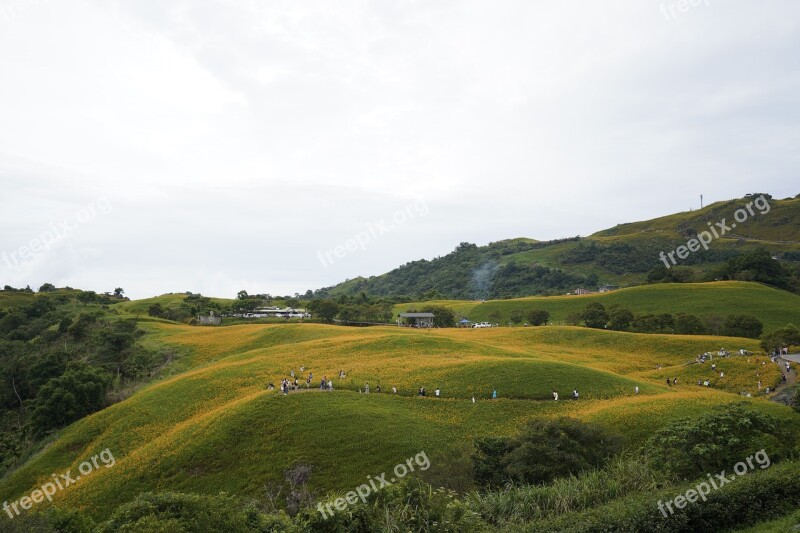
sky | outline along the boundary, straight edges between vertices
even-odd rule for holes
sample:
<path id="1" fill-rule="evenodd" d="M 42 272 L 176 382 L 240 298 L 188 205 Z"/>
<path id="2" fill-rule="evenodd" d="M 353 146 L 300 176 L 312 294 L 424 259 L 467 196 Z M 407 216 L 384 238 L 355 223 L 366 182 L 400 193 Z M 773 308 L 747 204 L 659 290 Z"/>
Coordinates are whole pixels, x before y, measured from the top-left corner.
<path id="1" fill-rule="evenodd" d="M 446 255 L 461 242 L 486 243 L 520 236 L 543 240 L 589 234 L 610 226 L 698 208 L 701 193 L 707 203 L 765 191 L 780 199 L 800 193 L 800 3 L 793 0 L 762 2 L 722 0 L 578 2 L 439 0 L 330 1 L 180 0 L 0 0 L 0 285 L 39 287 L 43 282 L 101 292 L 121 286 L 132 299 L 185 291 L 232 298 L 239 290 L 284 295 L 329 286 L 356 276 L 378 275 L 412 260 Z"/>

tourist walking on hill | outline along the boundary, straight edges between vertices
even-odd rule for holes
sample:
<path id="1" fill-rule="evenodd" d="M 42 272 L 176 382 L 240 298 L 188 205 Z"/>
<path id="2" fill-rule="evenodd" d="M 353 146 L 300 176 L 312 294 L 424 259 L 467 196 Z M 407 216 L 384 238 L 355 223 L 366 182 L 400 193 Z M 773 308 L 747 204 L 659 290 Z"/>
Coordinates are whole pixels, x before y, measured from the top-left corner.
<path id="1" fill-rule="evenodd" d="M 435 397 L 438 398 L 440 397 L 440 389 L 437 387 L 435 390 Z"/>
<path id="2" fill-rule="evenodd" d="M 396 386 L 393 386 L 392 389 L 392 393 L 395 394 L 397 393 L 397 389 Z"/>
<path id="3" fill-rule="evenodd" d="M 554 401 L 558 401 L 558 394 L 554 389 L 552 393 Z"/>
<path id="4" fill-rule="evenodd" d="M 639 387 L 637 386 L 635 386 L 635 395 L 638 395 L 639 393 Z"/>
<path id="5" fill-rule="evenodd" d="M 576 388 L 575 390 L 574 388 L 572 398 L 573 400 L 577 400 L 579 398 L 579 394 Z"/>
<path id="6" fill-rule="evenodd" d="M 492 399 L 497 399 L 497 393 L 496 389 L 493 389 L 492 394 Z"/>
<path id="7" fill-rule="evenodd" d="M 365 384 L 364 390 L 366 394 L 369 394 L 369 385 L 370 384 L 366 383 Z"/>

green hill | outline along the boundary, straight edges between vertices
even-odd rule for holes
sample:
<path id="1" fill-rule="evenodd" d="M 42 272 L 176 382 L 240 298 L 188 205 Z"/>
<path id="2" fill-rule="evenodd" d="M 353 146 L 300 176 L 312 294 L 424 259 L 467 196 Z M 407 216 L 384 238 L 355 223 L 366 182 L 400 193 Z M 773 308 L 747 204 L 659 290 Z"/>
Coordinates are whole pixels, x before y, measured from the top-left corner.
<path id="1" fill-rule="evenodd" d="M 724 317 L 729 314 L 745 313 L 754 315 L 764 323 L 765 330 L 776 329 L 789 323 L 800 324 L 800 296 L 756 283 L 727 281 L 723 282 L 672 284 L 657 284 L 634 287 L 603 293 L 575 296 L 529 297 L 505 300 L 467 301 L 448 300 L 404 303 L 393 306 L 395 314 L 429 305 L 440 305 L 450 308 L 460 317 L 465 317 L 474 322 L 486 321 L 507 325 L 514 310 L 524 313 L 531 310 L 545 310 L 549 312 L 551 323 L 564 323 L 570 313 L 580 313 L 589 302 L 599 302 L 607 307 L 615 304 L 627 307 L 636 314 L 685 313 L 705 317 L 715 316 Z"/>
<path id="2" fill-rule="evenodd" d="M 356 295 L 363 292 L 370 296 L 408 297 L 430 299 L 481 299 L 563 294 L 579 287 L 593 289 L 603 284 L 630 286 L 644 283 L 664 266 L 658 254 L 668 253 L 709 228 L 708 224 L 726 220 L 726 226 L 732 224 L 737 210 L 754 201 L 752 197 L 714 203 L 699 210 L 674 214 L 647 221 L 626 223 L 582 237 L 576 237 L 543 242 L 521 238 L 495 242 L 480 247 L 470 243 L 462 243 L 449 254 L 429 260 L 411 261 L 387 273 L 367 278 L 358 277 L 337 285 L 315 291 L 318 296 Z M 754 214 L 709 244 L 709 249 L 690 254 L 669 272 L 659 274 L 672 276 L 681 281 L 705 281 L 728 278 L 724 268 L 726 262 L 758 249 L 765 249 L 780 260 L 793 280 L 794 290 L 798 287 L 800 263 L 800 197 L 781 200 L 771 199 L 751 207 Z M 747 272 L 738 272 L 735 279 L 752 280 Z"/>
<path id="3" fill-rule="evenodd" d="M 314 466 L 310 484 L 318 494 L 349 489 L 422 450 L 432 457 L 443 456 L 479 436 L 514 434 L 529 417 L 572 416 L 601 423 L 625 435 L 625 446 L 633 450 L 656 429 L 676 417 L 700 413 L 715 405 L 738 401 L 743 386 L 757 396 L 749 401 L 757 409 L 779 415 L 791 425 L 800 425 L 800 416 L 788 409 L 762 400 L 754 386 L 757 369 L 766 383 L 777 383 L 780 374 L 774 364 L 759 369 L 742 357 L 724 361 L 731 383 L 722 382 L 711 388 L 697 387 L 684 377 L 687 359 L 720 343 L 717 337 L 654 336 L 560 327 L 483 330 L 415 330 L 395 327 L 351 328 L 313 324 L 253 325 L 206 328 L 148 322 L 145 326 L 159 341 L 189 355 L 188 371 L 145 387 L 131 397 L 64 428 L 52 444 L 2 480 L 3 495 L 11 501 L 47 481 L 53 472 L 76 471 L 81 461 L 108 448 L 117 460 L 112 468 L 102 467 L 75 485 L 56 494 L 55 505 L 81 509 L 97 519 L 107 517 L 116 506 L 145 491 L 181 491 L 215 495 L 221 490 L 242 497 L 258 498 L 266 483 L 280 481 L 283 471 L 300 461 Z M 324 374 L 335 379 L 334 393 L 311 389 L 285 396 L 265 388 L 301 365 L 314 372 L 314 386 Z M 555 388 L 565 397 L 577 386 L 583 400 L 552 402 L 550 392 Z M 442 398 L 416 398 L 419 386 L 442 388 Z M 681 377 L 677 386 L 664 386 L 662 372 Z M 756 349 L 756 341 L 735 339 L 749 349 Z M 498 389 L 500 400 L 488 401 L 492 387 Z M 371 384 L 373 394 L 359 393 L 366 382 Z M 341 368 L 348 374 L 344 381 L 334 378 Z"/>

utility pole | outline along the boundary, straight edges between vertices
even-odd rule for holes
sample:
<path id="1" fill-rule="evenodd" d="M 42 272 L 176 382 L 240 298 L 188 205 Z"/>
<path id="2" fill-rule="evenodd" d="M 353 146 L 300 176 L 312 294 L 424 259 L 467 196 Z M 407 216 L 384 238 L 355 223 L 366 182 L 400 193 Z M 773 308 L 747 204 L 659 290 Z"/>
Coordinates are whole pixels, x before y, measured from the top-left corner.
<path id="1" fill-rule="evenodd" d="M 703 196 L 702 194 L 700 195 L 701 209 L 703 208 Z"/>

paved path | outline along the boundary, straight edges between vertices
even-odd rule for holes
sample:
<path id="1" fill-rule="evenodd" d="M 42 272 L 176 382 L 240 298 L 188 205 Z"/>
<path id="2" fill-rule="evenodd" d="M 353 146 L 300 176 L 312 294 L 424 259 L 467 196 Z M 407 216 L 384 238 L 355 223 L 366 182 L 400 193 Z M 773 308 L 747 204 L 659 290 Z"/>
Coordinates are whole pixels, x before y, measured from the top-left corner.
<path id="1" fill-rule="evenodd" d="M 788 359 L 790 361 L 800 364 L 800 353 L 796 354 L 791 354 L 780 356 L 784 359 Z"/>

